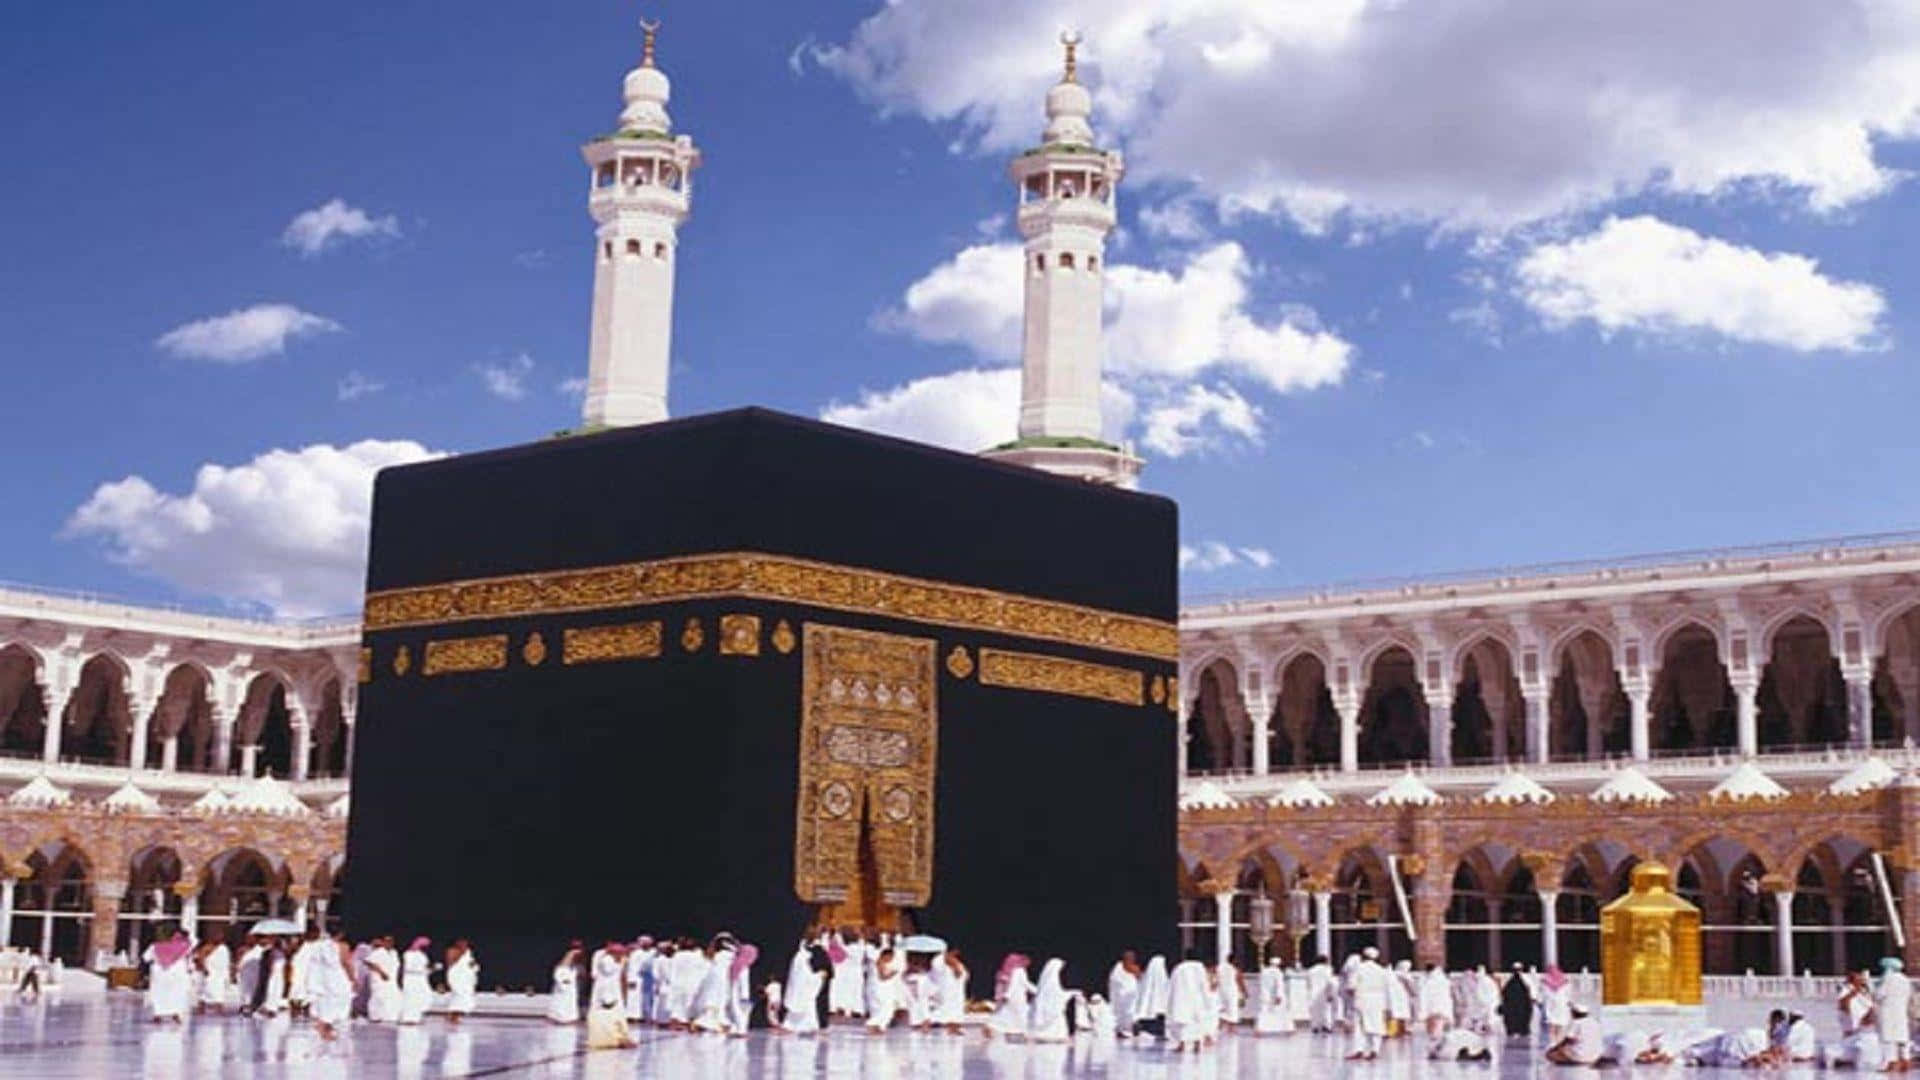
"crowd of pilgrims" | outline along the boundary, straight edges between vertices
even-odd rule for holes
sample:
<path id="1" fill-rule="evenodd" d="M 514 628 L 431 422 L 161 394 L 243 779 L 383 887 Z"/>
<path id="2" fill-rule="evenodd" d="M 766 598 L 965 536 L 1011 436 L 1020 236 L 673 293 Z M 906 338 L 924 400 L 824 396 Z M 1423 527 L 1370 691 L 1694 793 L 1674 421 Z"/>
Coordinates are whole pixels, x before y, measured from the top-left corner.
<path id="1" fill-rule="evenodd" d="M 333 1040 L 352 1017 L 375 1023 L 420 1024 L 436 1000 L 435 975 L 441 975 L 445 991 L 443 1009 L 452 1024 L 476 1009 L 480 967 L 467 941 L 455 940 L 437 963 L 429 956 L 430 941 L 421 936 L 400 952 L 393 937 L 380 937 L 354 946 L 337 930 L 328 935 L 315 926 L 298 935 L 249 934 L 231 946 L 218 930 L 196 944 L 183 929 L 171 928 L 145 949 L 140 961 L 146 970 L 148 1014 L 155 1023 L 182 1023 L 190 1012 L 273 1018 L 282 1014 L 310 1018 L 323 1039 Z"/>
<path id="2" fill-rule="evenodd" d="M 703 944 L 691 938 L 608 942 L 590 954 L 574 941 L 554 968 L 546 1015 L 553 1024 L 586 1023 L 589 1048 L 636 1046 L 634 1026 L 739 1036 L 760 1025 L 794 1035 L 816 1035 L 837 1017 L 879 1035 L 897 1026 L 960 1034 L 969 1011 L 984 1011 L 986 1037 L 1056 1043 L 1086 1034 L 1198 1053 L 1249 1022 L 1254 1035 L 1284 1035 L 1300 1030 L 1350 1039 L 1349 1060 L 1375 1060 L 1386 1041 L 1423 1032 L 1428 1058 L 1490 1062 L 1497 1048 L 1543 1027 L 1547 1061 L 1568 1065 L 1681 1063 L 1741 1067 L 1817 1062 L 1828 1066 L 1907 1071 L 1911 1062 L 1910 1014 L 1920 1007 L 1900 959 L 1883 958 L 1877 980 L 1864 970 L 1849 974 L 1837 1003 L 1840 1039 L 1823 1043 L 1804 1014 L 1776 1009 L 1765 1027 L 1607 1035 L 1591 1010 L 1574 1000 L 1572 981 L 1555 965 L 1535 974 L 1518 966 L 1501 979 L 1482 966 L 1450 974 L 1436 964 L 1419 973 L 1404 959 L 1389 968 L 1370 946 L 1335 967 L 1324 955 L 1301 971 L 1272 958 L 1249 980 L 1229 960 L 1206 965 L 1193 952 L 1172 966 L 1158 954 L 1144 964 L 1129 950 L 1108 971 L 1103 988 L 1069 988 L 1062 959 L 1048 959 L 1034 975 L 1027 955 L 1008 953 L 997 968 L 992 1002 L 969 1004 L 966 960 L 938 939 L 834 930 L 800 941 L 783 971 L 755 981 L 759 949 L 722 932 Z M 456 939 L 435 962 L 424 936 L 400 950 L 391 936 L 356 944 L 310 926 L 301 936 L 250 934 L 230 947 L 218 931 L 197 944 L 175 927 L 145 949 L 148 1012 L 155 1022 L 183 1022 L 189 1012 L 308 1017 L 330 1041 L 354 1017 L 373 1023 L 420 1024 L 437 1000 L 452 1025 L 476 1009 L 480 966 L 469 942 Z"/>
<path id="3" fill-rule="evenodd" d="M 1349 1061 L 1376 1060 L 1388 1040 L 1423 1035 L 1428 1058 L 1486 1062 L 1516 1040 L 1530 1054 L 1538 1025 L 1547 1062 L 1565 1065 L 1678 1063 L 1746 1067 L 1819 1062 L 1829 1066 L 1906 1071 L 1911 986 L 1898 959 L 1885 959 L 1877 982 L 1862 971 L 1851 974 L 1838 1003 L 1841 1040 L 1823 1044 L 1803 1014 L 1775 1009 L 1764 1028 L 1607 1035 L 1590 1009 L 1575 1000 L 1572 980 L 1555 965 L 1537 973 L 1518 966 L 1501 978 L 1482 966 L 1450 974 L 1436 964 L 1418 972 L 1404 959 L 1389 968 L 1374 947 L 1352 954 L 1337 970 L 1324 955 L 1301 971 L 1272 958 L 1249 980 L 1229 960 L 1207 965 L 1192 953 L 1170 967 L 1162 955 L 1141 964 L 1133 951 L 1124 952 L 1107 974 L 1103 988 L 1069 988 L 1062 959 L 1048 959 L 1034 976 L 1029 957 L 1015 952 L 1001 959 L 991 1003 L 968 1004 L 969 970 L 961 954 L 935 939 L 830 931 L 799 943 L 783 971 L 755 982 L 756 948 L 722 932 L 703 945 L 689 938 L 607 943 L 590 956 L 574 941 L 555 968 L 547 1019 L 561 1025 L 581 1022 L 581 974 L 591 979 L 585 1014 L 590 1047 L 635 1046 L 634 1026 L 741 1036 L 762 1024 L 793 1035 L 816 1035 L 837 1018 L 880 1035 L 899 1025 L 922 1031 L 961 1033 L 968 1011 L 985 1012 L 986 1037 L 1057 1043 L 1088 1035 L 1197 1053 L 1246 1026 L 1256 1036 L 1291 1034 L 1300 1030 L 1350 1039 Z"/>

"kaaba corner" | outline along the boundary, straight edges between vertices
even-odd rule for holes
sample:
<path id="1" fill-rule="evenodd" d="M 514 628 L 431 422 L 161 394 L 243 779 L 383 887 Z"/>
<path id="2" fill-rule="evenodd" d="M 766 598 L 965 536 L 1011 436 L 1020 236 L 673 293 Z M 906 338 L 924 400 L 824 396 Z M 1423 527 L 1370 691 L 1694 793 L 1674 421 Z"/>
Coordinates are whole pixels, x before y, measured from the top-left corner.
<path id="1" fill-rule="evenodd" d="M 361 671 L 359 766 L 350 839 L 357 894 L 351 921 L 484 936 L 515 978 L 531 982 L 557 955 L 545 928 L 564 924 L 592 934 L 737 932 L 780 943 L 819 925 L 930 929 L 983 956 L 1042 943 L 1077 966 L 1107 963 L 1116 947 L 1166 947 L 1175 920 L 1176 510 L 1171 501 L 757 409 L 743 409 L 387 469 L 376 482 Z"/>

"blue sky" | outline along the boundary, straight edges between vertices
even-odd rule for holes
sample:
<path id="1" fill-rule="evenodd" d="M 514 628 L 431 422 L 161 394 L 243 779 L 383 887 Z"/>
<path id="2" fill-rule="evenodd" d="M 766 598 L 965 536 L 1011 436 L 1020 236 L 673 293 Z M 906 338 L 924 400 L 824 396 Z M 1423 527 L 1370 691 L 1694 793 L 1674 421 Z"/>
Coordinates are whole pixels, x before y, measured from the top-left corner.
<path id="1" fill-rule="evenodd" d="M 1908 4 L 1711 0 L 1680 16 L 1649 0 L 1606 6 L 1451 0 L 1424 6 L 1272 0 L 662 3 L 661 66 L 674 78 L 673 119 L 706 153 L 680 250 L 672 410 L 682 415 L 753 402 L 966 446 L 1013 424 L 1005 372 L 1020 286 L 998 270 L 1011 247 L 1006 157 L 1037 135 L 1064 24 L 1082 28 L 1101 136 L 1128 154 L 1121 233 L 1111 244 L 1109 356 L 1120 431 L 1149 458 L 1143 485 L 1181 500 L 1189 594 L 1655 550 L 1917 527 L 1913 251 L 1919 249 L 1920 19 Z M 586 360 L 592 245 L 579 143 L 611 126 L 639 46 L 633 4 L 389 3 L 374 5 L 59 5 L 11 10 L 0 38 L 1 162 L 0 352 L 9 376 L 0 448 L 16 464 L 0 529 L 0 578 L 164 601 L 311 613 L 353 608 L 367 476 L 383 462 L 523 442 L 574 423 Z M 259 306 L 246 324 L 179 329 Z"/>

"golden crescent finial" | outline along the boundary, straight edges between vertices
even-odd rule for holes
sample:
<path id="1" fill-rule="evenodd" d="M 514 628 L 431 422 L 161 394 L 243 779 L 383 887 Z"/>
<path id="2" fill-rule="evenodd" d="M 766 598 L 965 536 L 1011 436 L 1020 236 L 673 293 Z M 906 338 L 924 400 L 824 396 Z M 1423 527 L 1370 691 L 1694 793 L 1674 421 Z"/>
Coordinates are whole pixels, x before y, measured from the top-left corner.
<path id="1" fill-rule="evenodd" d="M 1077 81 L 1077 47 L 1083 39 L 1080 32 L 1072 30 L 1062 32 L 1059 39 L 1065 49 L 1064 82 L 1072 83 Z"/>
<path id="2" fill-rule="evenodd" d="M 655 40 L 661 24 L 658 20 L 649 20 L 644 18 L 639 21 L 643 32 L 643 48 L 642 67 L 655 67 Z"/>

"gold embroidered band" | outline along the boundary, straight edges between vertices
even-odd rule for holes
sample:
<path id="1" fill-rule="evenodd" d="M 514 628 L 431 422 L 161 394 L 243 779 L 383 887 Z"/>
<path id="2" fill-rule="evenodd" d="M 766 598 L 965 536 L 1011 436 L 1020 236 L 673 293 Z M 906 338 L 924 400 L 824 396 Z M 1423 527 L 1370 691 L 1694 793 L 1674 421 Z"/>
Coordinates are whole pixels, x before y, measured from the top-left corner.
<path id="1" fill-rule="evenodd" d="M 655 658 L 661 656 L 662 625 L 659 621 L 564 629 L 562 645 L 562 661 L 564 665 L 630 659 Z"/>
<path id="2" fill-rule="evenodd" d="M 507 656 L 507 636 L 499 635 L 428 641 L 421 674 L 431 676 L 447 673 L 498 670 L 505 667 Z"/>
<path id="3" fill-rule="evenodd" d="M 1175 623 L 1047 600 L 781 556 L 735 553 L 689 556 L 585 569 L 542 572 L 378 591 L 367 596 L 364 625 L 367 632 L 480 619 L 552 614 L 723 596 L 785 601 L 828 609 L 900 618 L 964 629 L 1002 633 L 1171 661 L 1178 657 L 1178 635 Z"/>
<path id="4" fill-rule="evenodd" d="M 1142 705 L 1144 701 L 1144 678 L 1139 671 L 1045 655 L 983 648 L 979 654 L 979 680 L 985 685 L 1067 694 L 1129 705 Z"/>

